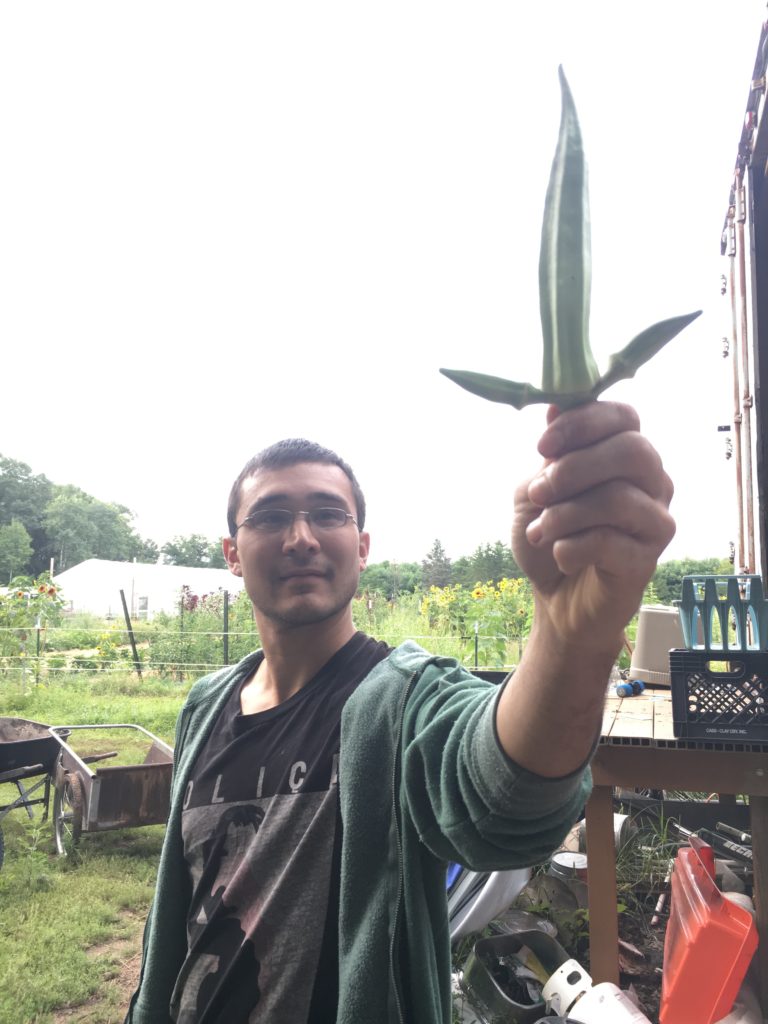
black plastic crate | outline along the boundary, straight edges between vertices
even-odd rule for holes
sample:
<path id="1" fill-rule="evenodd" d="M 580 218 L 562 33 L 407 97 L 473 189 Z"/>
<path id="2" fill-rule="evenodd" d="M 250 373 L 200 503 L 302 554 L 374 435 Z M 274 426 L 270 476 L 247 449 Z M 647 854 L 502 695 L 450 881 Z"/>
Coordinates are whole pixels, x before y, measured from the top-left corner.
<path id="1" fill-rule="evenodd" d="M 670 651 L 670 663 L 674 732 L 677 738 L 742 741 L 768 744 L 768 651 L 748 651 L 696 650 L 681 649 Z"/>

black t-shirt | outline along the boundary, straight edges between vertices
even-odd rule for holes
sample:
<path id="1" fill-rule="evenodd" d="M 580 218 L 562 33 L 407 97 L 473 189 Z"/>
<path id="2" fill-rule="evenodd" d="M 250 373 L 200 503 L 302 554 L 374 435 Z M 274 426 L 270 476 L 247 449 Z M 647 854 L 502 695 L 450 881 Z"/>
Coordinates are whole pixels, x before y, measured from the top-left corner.
<path id="1" fill-rule="evenodd" d="M 185 794 L 182 818 L 184 853 L 193 886 L 187 922 L 188 955 L 178 977 L 170 1012 L 177 1024 L 303 1024 L 325 1024 L 336 1020 L 338 989 L 338 937 L 340 824 L 337 793 L 341 711 L 348 697 L 371 670 L 392 649 L 359 632 L 298 692 L 275 708 L 245 716 L 240 710 L 240 690 L 260 664 L 261 654 L 242 665 L 243 674 L 197 758 Z"/>

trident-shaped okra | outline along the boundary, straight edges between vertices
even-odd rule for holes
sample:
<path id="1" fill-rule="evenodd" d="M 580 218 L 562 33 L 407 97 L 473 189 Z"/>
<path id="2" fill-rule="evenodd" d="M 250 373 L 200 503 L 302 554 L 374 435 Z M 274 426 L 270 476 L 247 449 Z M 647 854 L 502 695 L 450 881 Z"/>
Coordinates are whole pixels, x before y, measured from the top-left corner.
<path id="1" fill-rule="evenodd" d="M 562 110 L 559 136 L 545 201 L 539 265 L 539 291 L 544 354 L 541 388 L 480 373 L 442 368 L 440 372 L 467 390 L 489 400 L 509 404 L 519 409 L 533 403 L 553 403 L 562 409 L 575 406 L 593 399 L 617 381 L 634 376 L 636 370 L 699 315 L 699 311 L 661 321 L 641 332 L 623 349 L 610 357 L 607 371 L 601 377 L 591 350 L 589 340 L 591 272 L 590 227 L 587 170 L 578 118 L 571 92 L 561 66 L 559 73 L 562 97 Z"/>

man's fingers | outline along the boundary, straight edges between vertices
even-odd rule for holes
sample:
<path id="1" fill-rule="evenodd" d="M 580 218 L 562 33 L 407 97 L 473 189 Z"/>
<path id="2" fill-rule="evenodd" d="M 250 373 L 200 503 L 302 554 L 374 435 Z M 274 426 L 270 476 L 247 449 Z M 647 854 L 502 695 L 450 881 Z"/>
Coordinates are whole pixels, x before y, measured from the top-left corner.
<path id="1" fill-rule="evenodd" d="M 621 478 L 593 488 L 588 493 L 546 507 L 536 519 L 527 526 L 526 537 L 533 545 L 552 544 L 561 539 L 587 531 L 605 528 L 622 533 L 663 550 L 674 535 L 674 522 L 665 505 Z"/>
<path id="2" fill-rule="evenodd" d="M 672 523 L 668 538 L 663 544 L 649 544 L 621 531 L 605 526 L 596 527 L 578 534 L 573 534 L 556 541 L 552 549 L 553 558 L 559 569 L 566 576 L 573 576 L 591 567 L 610 576 L 628 580 L 632 578 L 647 579 L 652 575 L 659 556 L 674 533 L 674 523 Z"/>
<path id="3" fill-rule="evenodd" d="M 539 442 L 538 449 L 541 455 L 548 459 L 557 457 L 567 452 L 588 446 L 615 434 L 627 431 L 636 432 L 640 429 L 639 416 L 633 407 L 621 403 L 591 401 L 572 409 L 561 411 L 550 405 L 547 414 L 547 427 Z"/>
<path id="4" fill-rule="evenodd" d="M 547 507 L 574 497 L 614 479 L 624 479 L 653 498 L 668 505 L 673 495 L 672 481 L 664 470 L 658 453 L 646 438 L 634 431 L 626 431 L 595 442 L 584 448 L 570 451 L 548 463 L 530 483 L 528 489 L 528 498 L 541 507 Z"/>

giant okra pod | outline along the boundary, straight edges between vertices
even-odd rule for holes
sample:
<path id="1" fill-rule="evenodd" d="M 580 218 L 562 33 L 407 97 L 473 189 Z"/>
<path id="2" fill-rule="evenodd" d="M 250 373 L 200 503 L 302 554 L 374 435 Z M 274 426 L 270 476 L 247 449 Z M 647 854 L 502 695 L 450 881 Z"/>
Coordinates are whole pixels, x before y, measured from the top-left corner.
<path id="1" fill-rule="evenodd" d="M 644 330 L 623 349 L 611 356 L 607 372 L 601 376 L 594 359 L 589 342 L 589 320 L 591 277 L 590 229 L 587 172 L 579 123 L 572 95 L 561 67 L 559 73 L 562 97 L 562 110 L 559 136 L 545 201 L 539 265 L 539 289 L 543 342 L 542 388 L 470 371 L 440 369 L 442 373 L 467 390 L 489 400 L 509 404 L 519 409 L 530 404 L 545 402 L 568 408 L 596 398 L 602 391 L 619 380 L 632 377 L 638 368 L 699 315 L 700 311 L 664 320 Z"/>

